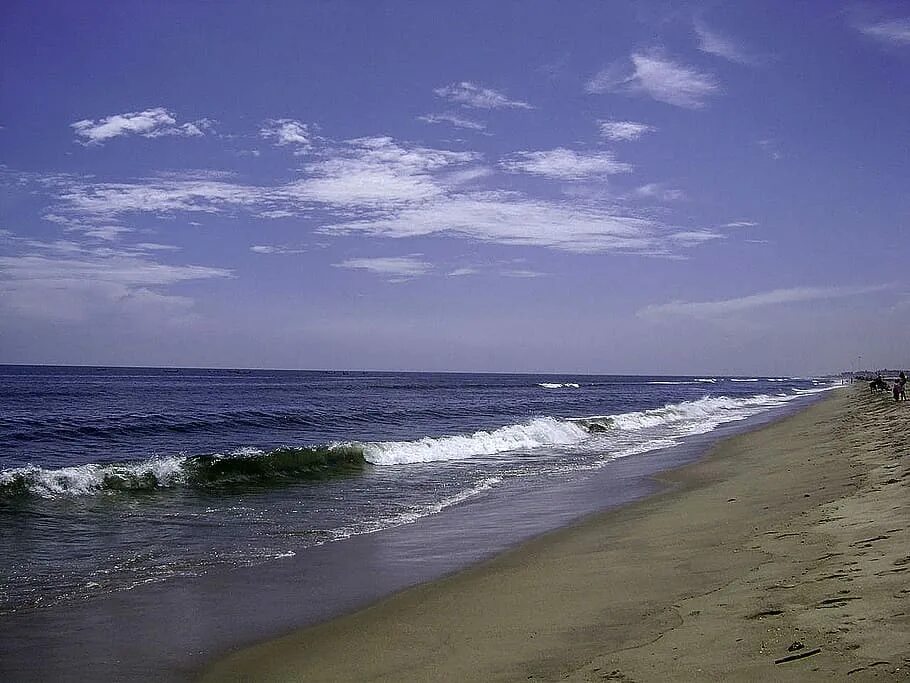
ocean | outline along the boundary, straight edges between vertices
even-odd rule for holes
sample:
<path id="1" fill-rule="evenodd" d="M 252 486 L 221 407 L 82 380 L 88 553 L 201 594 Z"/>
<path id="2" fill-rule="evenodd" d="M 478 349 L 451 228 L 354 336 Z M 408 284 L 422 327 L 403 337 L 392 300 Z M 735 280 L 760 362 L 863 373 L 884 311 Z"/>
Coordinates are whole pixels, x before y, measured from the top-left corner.
<path id="1" fill-rule="evenodd" d="M 459 565 L 444 561 L 447 551 L 426 540 L 431 521 L 485 519 L 500 546 L 560 525 L 645 490 L 619 478 L 619 463 L 634 464 L 639 479 L 668 461 L 666 454 L 719 430 L 808 401 L 834 383 L 815 378 L 700 376 L 688 377 L 284 371 L 0 366 L 0 624 L 31 623 L 29 614 L 61 614 L 77 605 L 102 605 L 113 596 L 154 584 L 158 595 L 204 577 L 252 567 L 261 577 L 291 561 L 301 568 L 323 548 L 355 548 L 357 538 L 423 539 L 403 552 L 411 566 L 436 563 L 438 573 Z M 332 572 L 344 571 L 345 560 L 335 560 Z M 554 491 L 575 491 L 554 502 Z M 483 547 L 466 561 L 484 556 Z"/>

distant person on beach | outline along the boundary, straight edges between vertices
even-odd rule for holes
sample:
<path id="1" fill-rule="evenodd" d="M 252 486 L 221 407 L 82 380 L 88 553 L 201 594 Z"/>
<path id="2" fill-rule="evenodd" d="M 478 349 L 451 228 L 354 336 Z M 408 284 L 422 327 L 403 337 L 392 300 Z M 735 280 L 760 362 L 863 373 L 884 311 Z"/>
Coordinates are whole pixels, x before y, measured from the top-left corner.
<path id="1" fill-rule="evenodd" d="M 870 389 L 870 393 L 882 392 L 882 391 L 886 392 L 889 388 L 888 385 L 881 376 L 879 373 L 876 378 L 869 383 Z"/>
<path id="2" fill-rule="evenodd" d="M 905 391 L 907 379 L 904 371 L 900 371 L 899 377 L 894 386 L 894 396 L 896 401 L 906 401 L 906 391 Z"/>

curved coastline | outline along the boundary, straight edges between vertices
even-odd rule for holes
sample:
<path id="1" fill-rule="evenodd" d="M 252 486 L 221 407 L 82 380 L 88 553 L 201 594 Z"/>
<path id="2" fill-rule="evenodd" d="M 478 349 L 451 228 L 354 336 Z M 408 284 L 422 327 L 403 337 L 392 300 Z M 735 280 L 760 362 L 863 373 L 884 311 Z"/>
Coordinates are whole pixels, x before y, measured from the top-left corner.
<path id="1" fill-rule="evenodd" d="M 707 678 L 748 679 L 828 679 L 871 670 L 882 680 L 901 680 L 910 659 L 908 615 L 892 604 L 896 595 L 909 600 L 902 585 L 910 540 L 905 499 L 909 467 L 888 443 L 910 436 L 910 416 L 898 406 L 869 400 L 857 390 L 840 391 L 770 424 L 720 441 L 696 462 L 657 476 L 666 486 L 662 492 L 535 538 L 488 561 L 430 583 L 407 589 L 357 612 L 241 650 L 212 664 L 203 672 L 202 681 L 267 680 L 586 680 L 606 676 L 649 680 Z M 778 663 L 797 642 L 811 655 Z M 340 646 L 356 638 L 357 657 Z"/>
<path id="2" fill-rule="evenodd" d="M 643 505 L 642 499 L 659 501 L 684 486 L 675 475 L 681 465 L 713 460 L 712 444 L 726 443 L 786 422 L 847 392 L 835 391 L 815 395 L 689 439 L 684 446 L 617 460 L 584 482 L 567 485 L 555 493 L 548 488 L 526 497 L 527 490 L 515 491 L 511 498 L 481 496 L 466 506 L 457 506 L 409 525 L 307 549 L 304 553 L 255 567 L 210 572 L 205 575 L 149 584 L 78 604 L 63 605 L 6 617 L 7 632 L 0 644 L 8 657 L 0 658 L 0 673 L 14 680 L 78 680 L 78 673 L 67 668 L 76 656 L 98 679 L 191 681 L 201 675 L 223 675 L 223 665 L 251 653 L 363 614 L 417 591 L 429 590 L 485 569 L 530 547 L 546 547 L 551 540 Z M 271 677 L 275 663 L 251 670 L 254 679 Z M 283 653 L 276 661 L 293 662 Z M 33 654 L 39 651 L 47 654 L 37 661 Z M 296 680 L 300 672 L 294 669 L 290 677 Z M 316 678 L 333 677 L 323 671 Z"/>

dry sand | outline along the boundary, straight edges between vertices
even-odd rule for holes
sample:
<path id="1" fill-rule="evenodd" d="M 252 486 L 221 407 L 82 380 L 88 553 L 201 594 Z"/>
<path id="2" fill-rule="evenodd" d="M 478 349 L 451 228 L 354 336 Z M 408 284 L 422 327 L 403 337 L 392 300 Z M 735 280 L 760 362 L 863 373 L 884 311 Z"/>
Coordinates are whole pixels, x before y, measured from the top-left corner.
<path id="1" fill-rule="evenodd" d="M 703 461 L 662 476 L 671 486 L 667 492 L 534 540 L 487 563 L 433 583 L 402 592 L 357 613 L 238 652 L 209 668 L 205 681 L 493 681 L 560 680 L 577 681 L 748 680 L 910 680 L 910 402 L 896 404 L 882 395 L 871 396 L 857 387 L 833 392 L 829 398 L 775 424 L 720 442 Z M 795 654 L 802 658 L 776 663 Z"/>

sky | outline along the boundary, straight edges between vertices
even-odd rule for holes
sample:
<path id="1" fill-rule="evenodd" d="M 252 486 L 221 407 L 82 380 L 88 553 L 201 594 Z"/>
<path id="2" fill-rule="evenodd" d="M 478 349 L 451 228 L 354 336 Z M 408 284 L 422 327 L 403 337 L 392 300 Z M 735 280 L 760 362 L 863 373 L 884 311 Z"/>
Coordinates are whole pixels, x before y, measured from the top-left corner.
<path id="1" fill-rule="evenodd" d="M 825 0 L 728 2 L 467 1 L 177 1 L 61 2 L 8 0 L 0 7 L 0 363 L 380 370 L 795 375 L 910 365 L 910 6 L 900 2 L 838 3 Z"/>

